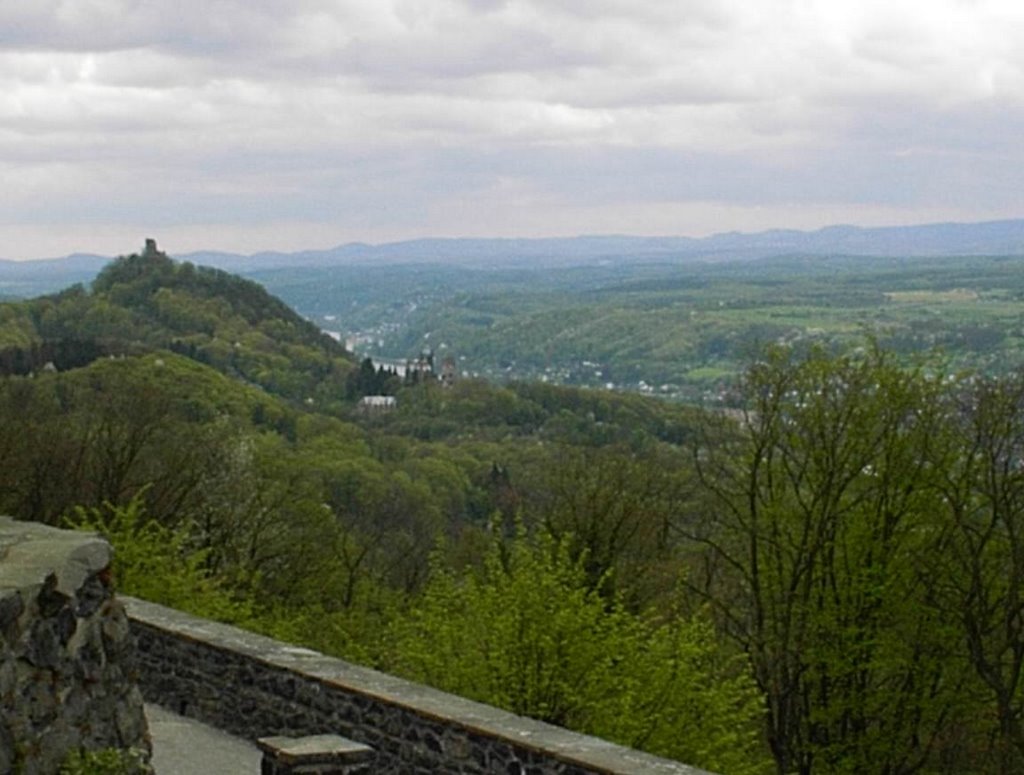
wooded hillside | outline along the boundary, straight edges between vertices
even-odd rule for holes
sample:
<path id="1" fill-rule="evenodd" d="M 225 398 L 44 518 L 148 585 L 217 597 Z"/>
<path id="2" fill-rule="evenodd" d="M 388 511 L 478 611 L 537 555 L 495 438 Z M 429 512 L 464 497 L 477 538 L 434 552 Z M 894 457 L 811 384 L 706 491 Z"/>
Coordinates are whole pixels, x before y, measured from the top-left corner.
<path id="1" fill-rule="evenodd" d="M 92 285 L 32 301 L 0 304 L 0 513 L 103 530 L 117 546 L 117 582 L 125 591 L 234 622 L 506 707 L 725 773 L 1018 772 L 1024 767 L 1022 669 L 1024 645 L 1024 384 L 1018 377 L 947 376 L 926 361 L 910 369 L 867 341 L 848 355 L 774 348 L 760 352 L 735 388 L 740 412 L 710 413 L 633 395 L 529 383 L 398 381 L 393 411 L 362 413 L 352 388 L 359 369 L 340 347 L 252 283 L 148 253 L 116 261 Z"/>

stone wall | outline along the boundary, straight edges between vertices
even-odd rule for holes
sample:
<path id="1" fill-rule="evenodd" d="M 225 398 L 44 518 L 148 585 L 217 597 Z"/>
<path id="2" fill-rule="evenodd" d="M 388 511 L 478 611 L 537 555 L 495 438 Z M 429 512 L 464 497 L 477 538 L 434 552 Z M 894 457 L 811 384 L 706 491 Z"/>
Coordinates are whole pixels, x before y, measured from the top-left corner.
<path id="1" fill-rule="evenodd" d="M 584 773 L 621 773 L 631 775 L 701 775 L 694 768 L 545 724 L 300 648 L 140 600 L 124 598 L 138 645 L 141 685 L 147 700 L 249 739 L 278 735 L 339 734 L 377 749 L 373 772 L 431 774 L 439 773 L 523 775 L 578 775 Z"/>
<path id="2" fill-rule="evenodd" d="M 139 748 L 148 754 L 149 744 L 141 695 L 134 681 L 133 641 L 123 606 L 112 596 L 107 577 L 112 548 L 95 535 L 57 529 L 0 516 L 0 772 L 55 773 L 68 753 L 76 749 Z"/>

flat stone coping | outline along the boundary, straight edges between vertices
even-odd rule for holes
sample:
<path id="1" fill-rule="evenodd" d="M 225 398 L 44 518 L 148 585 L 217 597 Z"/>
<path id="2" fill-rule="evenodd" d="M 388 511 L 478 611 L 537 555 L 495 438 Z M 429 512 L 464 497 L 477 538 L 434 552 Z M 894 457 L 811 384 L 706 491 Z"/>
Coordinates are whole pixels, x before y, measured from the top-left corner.
<path id="1" fill-rule="evenodd" d="M 350 692 L 374 698 L 384 703 L 403 708 L 442 724 L 460 728 L 544 754 L 573 765 L 598 772 L 634 775 L 711 775 L 707 771 L 522 716 L 322 654 L 306 648 L 291 645 L 228 625 L 203 619 L 150 602 L 125 596 L 121 598 L 131 620 L 156 629 L 172 632 L 184 639 L 238 653 L 259 662 Z"/>
<path id="2" fill-rule="evenodd" d="M 38 523 L 19 521 L 0 515 L 0 597 L 6 597 L 15 590 L 39 587 L 51 573 L 55 576 L 55 590 L 72 597 L 89 576 L 102 570 L 109 565 L 112 555 L 111 546 L 95 533 L 59 529 Z"/>

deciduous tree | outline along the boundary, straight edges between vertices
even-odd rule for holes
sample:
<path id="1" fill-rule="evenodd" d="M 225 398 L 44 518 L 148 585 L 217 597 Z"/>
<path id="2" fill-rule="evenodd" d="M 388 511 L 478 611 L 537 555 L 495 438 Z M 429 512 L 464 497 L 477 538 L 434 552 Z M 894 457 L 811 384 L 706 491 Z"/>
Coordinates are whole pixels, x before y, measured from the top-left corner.
<path id="1" fill-rule="evenodd" d="M 877 349 L 858 356 L 834 358 L 818 351 L 800 359 L 783 350 L 773 350 L 749 370 L 744 388 L 748 404 L 738 425 L 722 418 L 695 448 L 695 464 L 709 499 L 706 522 L 685 531 L 702 548 L 691 587 L 714 606 L 721 628 L 748 654 L 768 709 L 768 739 L 780 773 L 843 772 L 912 773 L 931 763 L 934 749 L 952 723 L 956 690 L 964 679 L 955 662 L 946 658 L 950 632 L 924 603 L 928 582 L 919 571 L 918 557 L 930 549 L 938 496 L 929 483 L 937 425 L 942 415 L 938 383 L 901 368 Z"/>

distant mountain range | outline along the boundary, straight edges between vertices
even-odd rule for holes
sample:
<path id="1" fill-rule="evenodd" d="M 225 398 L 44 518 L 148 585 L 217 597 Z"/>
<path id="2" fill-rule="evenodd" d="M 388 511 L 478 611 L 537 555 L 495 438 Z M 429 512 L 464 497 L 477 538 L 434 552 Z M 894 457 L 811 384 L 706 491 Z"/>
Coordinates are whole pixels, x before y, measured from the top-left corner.
<path id="1" fill-rule="evenodd" d="M 1024 219 L 972 223 L 947 223 L 912 226 L 863 228 L 843 225 L 826 227 L 815 231 L 775 230 L 753 233 L 729 232 L 702 238 L 677 237 L 593 236 L 530 239 L 480 238 L 424 239 L 381 244 L 350 243 L 329 249 L 288 253 L 264 252 L 249 255 L 203 251 L 180 255 L 167 246 L 175 258 L 243 274 L 282 267 L 328 267 L 334 265 L 429 263 L 450 264 L 476 268 L 501 267 L 554 267 L 606 262 L 671 262 L 749 260 L 786 255 L 831 255 L 893 257 L 979 255 L 1024 255 Z M 29 296 L 50 292 L 78 282 L 88 282 L 111 257 L 76 253 L 64 258 L 20 262 L 0 260 L 0 295 Z"/>

